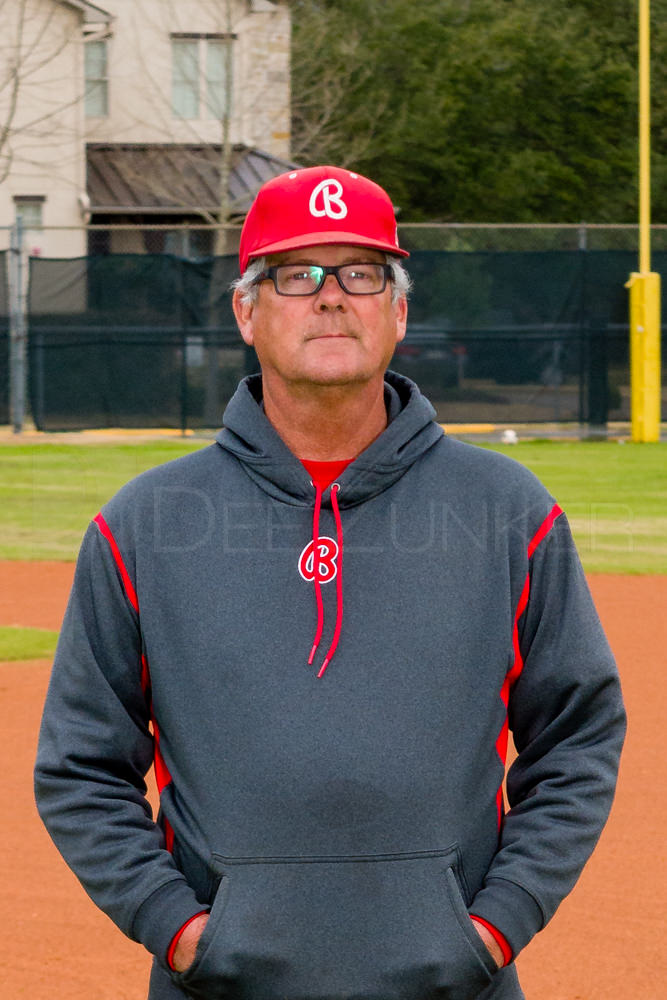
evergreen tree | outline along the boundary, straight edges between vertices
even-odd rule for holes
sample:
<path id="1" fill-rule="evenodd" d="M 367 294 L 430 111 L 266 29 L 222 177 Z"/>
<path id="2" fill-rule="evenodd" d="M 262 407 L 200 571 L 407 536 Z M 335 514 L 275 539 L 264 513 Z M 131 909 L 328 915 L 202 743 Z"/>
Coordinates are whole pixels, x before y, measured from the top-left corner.
<path id="1" fill-rule="evenodd" d="M 635 222 L 637 210 L 637 0 L 420 0 L 293 0 L 293 156 L 301 163 L 330 162 L 356 168 L 376 179 L 391 191 L 405 221 L 582 221 Z M 667 0 L 652 0 L 654 220 L 667 209 L 666 115 L 667 67 L 661 55 L 667 45 Z"/>

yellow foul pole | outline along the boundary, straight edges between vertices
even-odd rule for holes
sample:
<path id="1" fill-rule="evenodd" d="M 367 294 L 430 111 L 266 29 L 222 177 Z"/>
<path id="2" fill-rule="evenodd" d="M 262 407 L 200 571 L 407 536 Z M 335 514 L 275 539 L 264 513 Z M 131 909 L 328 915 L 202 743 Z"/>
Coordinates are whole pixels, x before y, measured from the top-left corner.
<path id="1" fill-rule="evenodd" d="M 650 99 L 650 0 L 639 0 L 639 243 L 639 269 L 641 274 L 648 274 L 651 269 L 650 221 L 651 215 L 650 126 L 651 122 Z"/>
<path id="2" fill-rule="evenodd" d="M 651 216 L 650 131 L 650 0 L 639 0 L 639 272 L 632 273 L 626 287 L 630 289 L 631 425 L 633 442 L 657 442 L 660 436 L 661 402 L 660 345 L 661 320 L 660 295 L 660 275 L 651 271 L 650 220 Z"/>

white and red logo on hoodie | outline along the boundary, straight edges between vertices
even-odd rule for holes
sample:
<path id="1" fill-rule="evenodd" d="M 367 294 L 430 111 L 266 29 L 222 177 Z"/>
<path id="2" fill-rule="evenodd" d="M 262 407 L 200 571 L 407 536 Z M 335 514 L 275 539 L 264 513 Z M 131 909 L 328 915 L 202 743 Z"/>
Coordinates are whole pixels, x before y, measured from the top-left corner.
<path id="1" fill-rule="evenodd" d="M 327 536 L 320 536 L 318 540 L 318 579 L 321 584 L 327 583 L 335 579 L 337 572 L 338 543 L 332 538 Z M 304 548 L 299 558 L 298 567 L 301 577 L 308 582 L 313 582 L 315 578 L 314 565 L 315 541 L 311 540 Z"/>

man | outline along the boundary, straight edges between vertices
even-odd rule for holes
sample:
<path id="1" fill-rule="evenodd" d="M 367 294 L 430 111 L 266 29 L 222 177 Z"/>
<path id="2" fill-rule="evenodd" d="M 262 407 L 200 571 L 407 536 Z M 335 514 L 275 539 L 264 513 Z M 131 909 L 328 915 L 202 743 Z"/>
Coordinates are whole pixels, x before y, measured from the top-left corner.
<path id="1" fill-rule="evenodd" d="M 507 458 L 447 439 L 415 384 L 385 370 L 406 331 L 408 286 L 391 203 L 383 190 L 358 174 L 323 166 L 285 174 L 262 187 L 243 227 L 234 309 L 243 340 L 256 348 L 262 375 L 243 380 L 227 409 L 216 444 L 142 475 L 114 497 L 90 527 L 83 544 L 46 703 L 36 773 L 38 807 L 55 841 L 93 899 L 131 936 L 155 954 L 149 1000 L 244 998 L 251 1000 L 407 1000 L 523 997 L 512 961 L 569 892 L 599 835 L 611 802 L 625 721 L 617 676 L 562 511 L 531 474 Z M 161 796 L 161 814 L 155 824 L 144 797 L 143 777 L 154 759 Z M 519 754 L 507 778 L 508 812 L 502 789 L 509 727 Z"/>

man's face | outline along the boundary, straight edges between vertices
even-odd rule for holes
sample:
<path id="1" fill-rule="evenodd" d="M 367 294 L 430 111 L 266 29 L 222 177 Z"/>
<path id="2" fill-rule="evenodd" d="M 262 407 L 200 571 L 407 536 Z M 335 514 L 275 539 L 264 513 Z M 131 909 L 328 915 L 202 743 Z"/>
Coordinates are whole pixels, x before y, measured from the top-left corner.
<path id="1" fill-rule="evenodd" d="M 381 294 L 357 296 L 346 293 L 339 285 L 334 275 L 328 275 L 321 289 L 314 295 L 301 297 L 278 295 L 271 280 L 261 282 L 257 302 L 242 306 L 238 291 L 234 297 L 234 310 L 243 340 L 255 348 L 265 378 L 276 378 L 289 385 L 343 386 L 354 383 L 366 383 L 384 374 L 397 344 L 405 335 L 408 306 L 404 297 L 392 305 L 390 282 Z M 320 246 L 287 252 L 270 257 L 270 264 L 336 265 L 366 262 L 385 262 L 385 254 L 375 250 L 348 246 Z"/>

